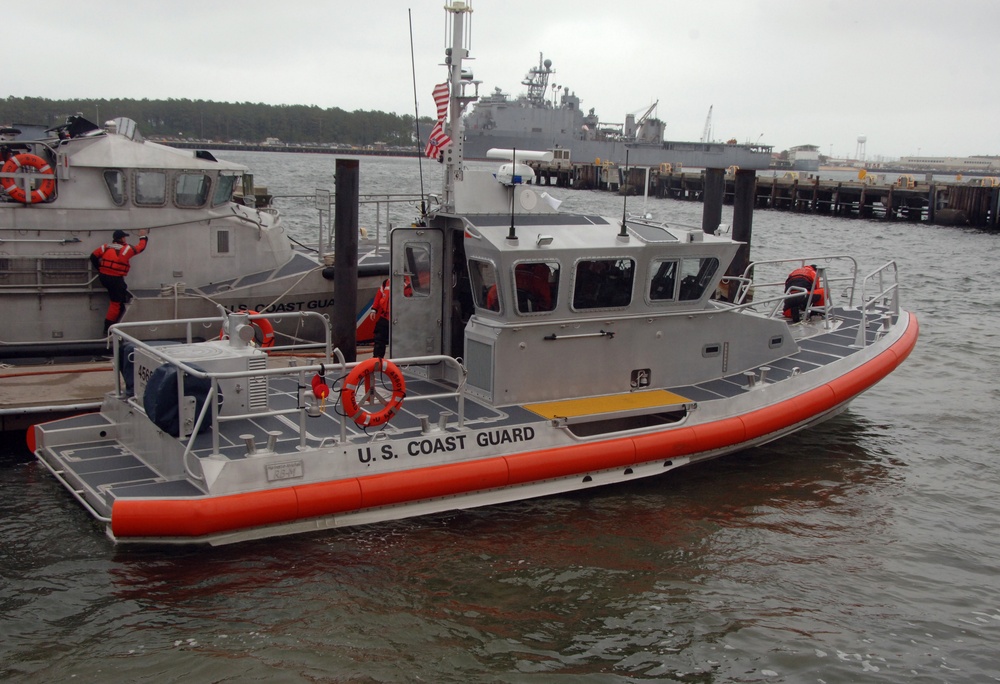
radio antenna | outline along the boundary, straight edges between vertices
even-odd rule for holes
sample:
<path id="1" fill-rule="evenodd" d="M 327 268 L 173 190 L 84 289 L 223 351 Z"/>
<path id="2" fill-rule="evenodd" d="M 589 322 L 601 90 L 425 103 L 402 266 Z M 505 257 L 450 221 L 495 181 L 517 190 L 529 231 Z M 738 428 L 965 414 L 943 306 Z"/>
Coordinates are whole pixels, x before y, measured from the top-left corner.
<path id="1" fill-rule="evenodd" d="M 415 66 L 414 45 L 412 23 L 412 10 L 408 9 L 409 28 L 411 55 L 411 66 L 413 86 L 414 104 L 414 111 L 415 117 L 414 121 L 415 133 L 415 143 L 417 150 L 420 190 L 420 214 L 422 218 L 426 215 L 426 208 L 422 167 L 422 155 L 420 147 L 419 120 L 417 97 L 417 88 Z"/>

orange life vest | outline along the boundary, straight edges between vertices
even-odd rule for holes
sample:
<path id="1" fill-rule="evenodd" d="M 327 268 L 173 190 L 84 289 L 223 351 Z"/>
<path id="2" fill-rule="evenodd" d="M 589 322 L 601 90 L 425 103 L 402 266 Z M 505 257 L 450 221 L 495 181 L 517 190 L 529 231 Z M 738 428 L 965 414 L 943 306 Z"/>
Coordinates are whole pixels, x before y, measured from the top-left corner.
<path id="1" fill-rule="evenodd" d="M 99 259 L 98 272 L 104 275 L 125 277 L 130 269 L 129 261 L 132 257 L 142 252 L 147 247 L 147 238 L 143 235 L 135 247 L 131 245 L 114 243 L 101 245 L 92 253 Z"/>
<path id="2" fill-rule="evenodd" d="M 793 279 L 799 278 L 807 280 L 811 286 L 816 277 L 816 272 L 811 266 L 803 266 L 791 272 L 786 279 L 786 283 Z"/>
<path id="3" fill-rule="evenodd" d="M 812 306 L 825 306 L 825 294 L 820 284 L 816 282 L 817 271 L 810 266 L 803 266 L 791 272 L 786 279 L 785 283 L 786 291 L 791 286 L 801 287 L 807 290 L 812 290 Z M 791 309 L 786 307 L 783 312 L 786 317 L 792 317 Z M 805 301 L 805 295 L 801 295 L 803 303 Z"/>
<path id="4" fill-rule="evenodd" d="M 376 315 L 376 319 L 381 318 L 389 318 L 390 312 L 390 296 L 388 284 L 383 284 L 377 292 L 374 298 L 372 307 Z"/>

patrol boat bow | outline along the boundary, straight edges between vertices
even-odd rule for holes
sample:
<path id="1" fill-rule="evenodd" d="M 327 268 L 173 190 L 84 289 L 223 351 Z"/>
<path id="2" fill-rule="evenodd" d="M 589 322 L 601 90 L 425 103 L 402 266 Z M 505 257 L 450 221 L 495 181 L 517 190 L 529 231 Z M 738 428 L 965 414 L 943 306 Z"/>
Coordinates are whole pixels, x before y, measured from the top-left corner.
<path id="1" fill-rule="evenodd" d="M 118 542 L 223 543 L 475 507 L 630 481 L 775 440 L 837 415 L 859 394 L 894 370 L 912 350 L 919 332 L 915 317 L 901 309 L 894 262 L 863 276 L 850 256 L 820 255 L 804 261 L 817 264 L 827 298 L 794 327 L 783 317 L 784 275 L 804 259 L 755 264 L 743 277 L 731 279 L 732 303 L 713 298 L 740 243 L 691 227 L 559 213 L 524 179 L 528 171 L 516 154 L 498 175 L 465 169 L 461 162 L 463 24 L 470 7 L 455 1 L 446 8 L 452 23 L 450 145 L 445 149 L 446 185 L 441 203 L 421 225 L 392 232 L 391 359 L 346 363 L 328 341 L 322 359 L 287 368 L 268 368 L 266 353 L 250 344 L 247 318 L 236 313 L 206 324 L 225 326 L 229 339 L 162 347 L 145 344 L 122 326 L 115 334 L 116 356 L 134 365 L 122 374 L 133 382 L 108 395 L 100 413 L 37 425 L 31 435 L 36 456 Z"/>

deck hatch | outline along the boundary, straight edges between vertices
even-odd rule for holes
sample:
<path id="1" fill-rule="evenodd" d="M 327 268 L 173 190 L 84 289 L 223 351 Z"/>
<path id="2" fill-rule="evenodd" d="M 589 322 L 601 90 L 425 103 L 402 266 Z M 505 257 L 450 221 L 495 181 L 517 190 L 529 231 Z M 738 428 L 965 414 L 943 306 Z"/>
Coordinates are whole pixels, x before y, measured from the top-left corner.
<path id="1" fill-rule="evenodd" d="M 649 413 L 648 409 L 676 409 L 691 401 L 680 395 L 664 390 L 651 390 L 626 394 L 583 398 L 579 399 L 528 404 L 523 407 L 546 419 L 565 418 L 569 419 L 638 412 Z"/>

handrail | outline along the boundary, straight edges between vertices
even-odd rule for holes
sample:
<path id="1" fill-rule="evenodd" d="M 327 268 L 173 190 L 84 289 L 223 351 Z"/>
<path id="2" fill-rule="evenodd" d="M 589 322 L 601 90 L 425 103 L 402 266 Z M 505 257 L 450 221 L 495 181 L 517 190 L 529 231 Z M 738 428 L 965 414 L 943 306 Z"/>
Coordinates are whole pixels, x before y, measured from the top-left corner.
<path id="1" fill-rule="evenodd" d="M 873 310 L 877 307 L 883 307 L 889 310 L 894 316 L 898 317 L 900 312 L 898 276 L 898 268 L 895 261 L 891 260 L 863 277 L 861 284 L 861 312 L 862 316 L 855 342 L 858 347 L 865 347 L 867 343 L 867 317 L 869 310 Z M 877 293 L 870 296 L 866 293 L 870 282 L 874 282 L 877 277 Z M 886 284 L 886 281 L 891 279 L 890 283 Z"/>
<path id="2" fill-rule="evenodd" d="M 201 378 L 208 378 L 210 374 L 198 370 L 181 361 L 175 359 L 127 333 L 126 330 L 138 328 L 153 328 L 161 326 L 185 325 L 188 343 L 193 340 L 192 325 L 209 324 L 208 327 L 223 326 L 228 320 L 222 317 L 204 317 L 179 320 L 168 319 L 157 321 L 147 321 L 120 323 L 113 326 L 112 332 L 117 338 L 131 342 L 135 347 L 143 350 L 161 360 L 176 366 L 193 376 Z M 270 347 L 271 350 L 312 349 L 322 347 L 326 349 L 325 355 L 327 359 L 331 358 L 333 349 L 331 333 L 326 316 L 314 311 L 303 311 L 299 312 L 269 313 L 247 312 L 271 320 L 306 317 L 319 319 L 325 330 L 325 343 L 290 345 Z M 234 373 L 214 374 L 223 378 L 266 375 L 283 369 L 263 369 L 247 373 Z"/>
<path id="3" fill-rule="evenodd" d="M 46 458 L 42 457 L 38 459 L 44 466 L 71 494 L 94 518 L 103 523 L 110 523 L 112 518 L 103 516 L 97 511 L 93 507 L 80 492 L 79 490 L 72 486 L 70 482 L 62 476 L 63 470 L 57 470 L 48 462 Z"/>
<path id="4" fill-rule="evenodd" d="M 227 318 L 215 317 L 179 321 L 146 322 L 121 324 L 112 327 L 114 355 L 116 365 L 125 341 L 147 354 L 182 371 L 177 374 L 178 394 L 178 415 L 183 416 L 185 376 L 210 380 L 211 387 L 190 432 L 183 430 L 180 439 L 185 442 L 183 457 L 184 468 L 194 479 L 204 479 L 193 472 L 189 464 L 189 457 L 194 447 L 195 438 L 206 421 L 210 421 L 212 432 L 212 453 L 220 453 L 220 423 L 251 418 L 299 414 L 300 425 L 304 424 L 311 406 L 300 399 L 296 407 L 261 411 L 247 410 L 219 416 L 220 382 L 233 379 L 271 377 L 299 377 L 298 383 L 300 390 L 307 388 L 304 379 L 306 373 L 328 372 L 333 368 L 338 375 L 345 375 L 362 362 L 346 363 L 340 349 L 332 347 L 329 326 L 326 326 L 326 341 L 323 361 L 304 366 L 296 365 L 280 368 L 267 368 L 232 371 L 207 371 L 196 368 L 187 362 L 173 358 L 166 353 L 130 335 L 127 330 L 154 325 L 184 323 L 187 327 L 187 340 L 192 340 L 192 326 L 207 323 L 221 327 Z M 411 401 L 427 402 L 456 397 L 458 404 L 458 426 L 464 426 L 464 400 L 467 372 L 463 364 L 455 358 L 441 355 L 392 359 L 398 366 L 431 365 L 445 364 L 451 367 L 460 381 L 458 387 L 453 391 L 413 397 Z M 265 315 L 273 319 L 307 316 L 326 318 L 315 312 L 292 312 Z M 349 417 L 340 413 L 341 442 L 346 442 Z M 286 347 L 293 350 L 315 349 L 319 344 L 299 344 Z M 126 399 L 131 407 L 139 411 L 145 410 L 134 397 Z M 121 379 L 116 378 L 117 396 L 124 399 Z M 306 431 L 302 429 L 300 439 L 305 440 Z"/>
<path id="5" fill-rule="evenodd" d="M 828 278 L 828 283 L 849 283 L 847 308 L 854 306 L 854 298 L 857 282 L 858 266 L 856 258 L 846 254 L 833 254 L 808 257 L 775 259 L 751 262 L 744 271 L 741 277 L 742 281 L 735 302 L 742 305 L 752 290 L 764 288 L 780 288 L 784 291 L 784 280 L 778 281 L 760 281 L 754 279 L 753 274 L 756 270 L 763 268 L 794 264 L 801 266 L 808 264 L 827 264 L 845 261 L 850 264 L 850 275 L 832 277 Z"/>
<path id="6" fill-rule="evenodd" d="M 187 470 L 187 457 L 193 447 L 194 439 L 210 410 L 213 435 L 212 453 L 219 453 L 219 424 L 251 418 L 299 414 L 300 424 L 304 422 L 310 407 L 306 404 L 293 408 L 262 411 L 249 411 L 222 416 L 218 414 L 218 384 L 220 380 L 246 377 L 303 375 L 310 372 L 318 372 L 330 369 L 324 364 L 315 364 L 307 366 L 292 366 L 281 368 L 227 372 L 201 372 L 191 369 L 191 375 L 210 379 L 213 385 L 190 434 L 184 453 L 185 465 Z M 456 358 L 440 355 L 427 356 L 392 359 L 393 363 L 402 366 L 446 364 L 452 366 L 462 379 L 455 391 L 410 397 L 410 401 L 428 402 L 451 398 L 456 398 L 458 402 L 458 427 L 464 427 L 464 402 L 467 371 Z M 344 376 L 362 362 L 343 363 L 343 357 L 337 348 L 333 351 L 338 357 L 338 363 L 333 366 Z M 341 413 L 339 417 L 341 441 L 346 442 L 348 416 Z M 171 359 L 171 364 L 179 368 L 190 368 L 181 362 Z M 300 438 L 304 441 L 306 430 L 300 430 Z M 183 393 L 181 389 L 178 399 L 179 405 L 183 400 Z M 181 383 L 183 374 L 177 374 Z"/>

